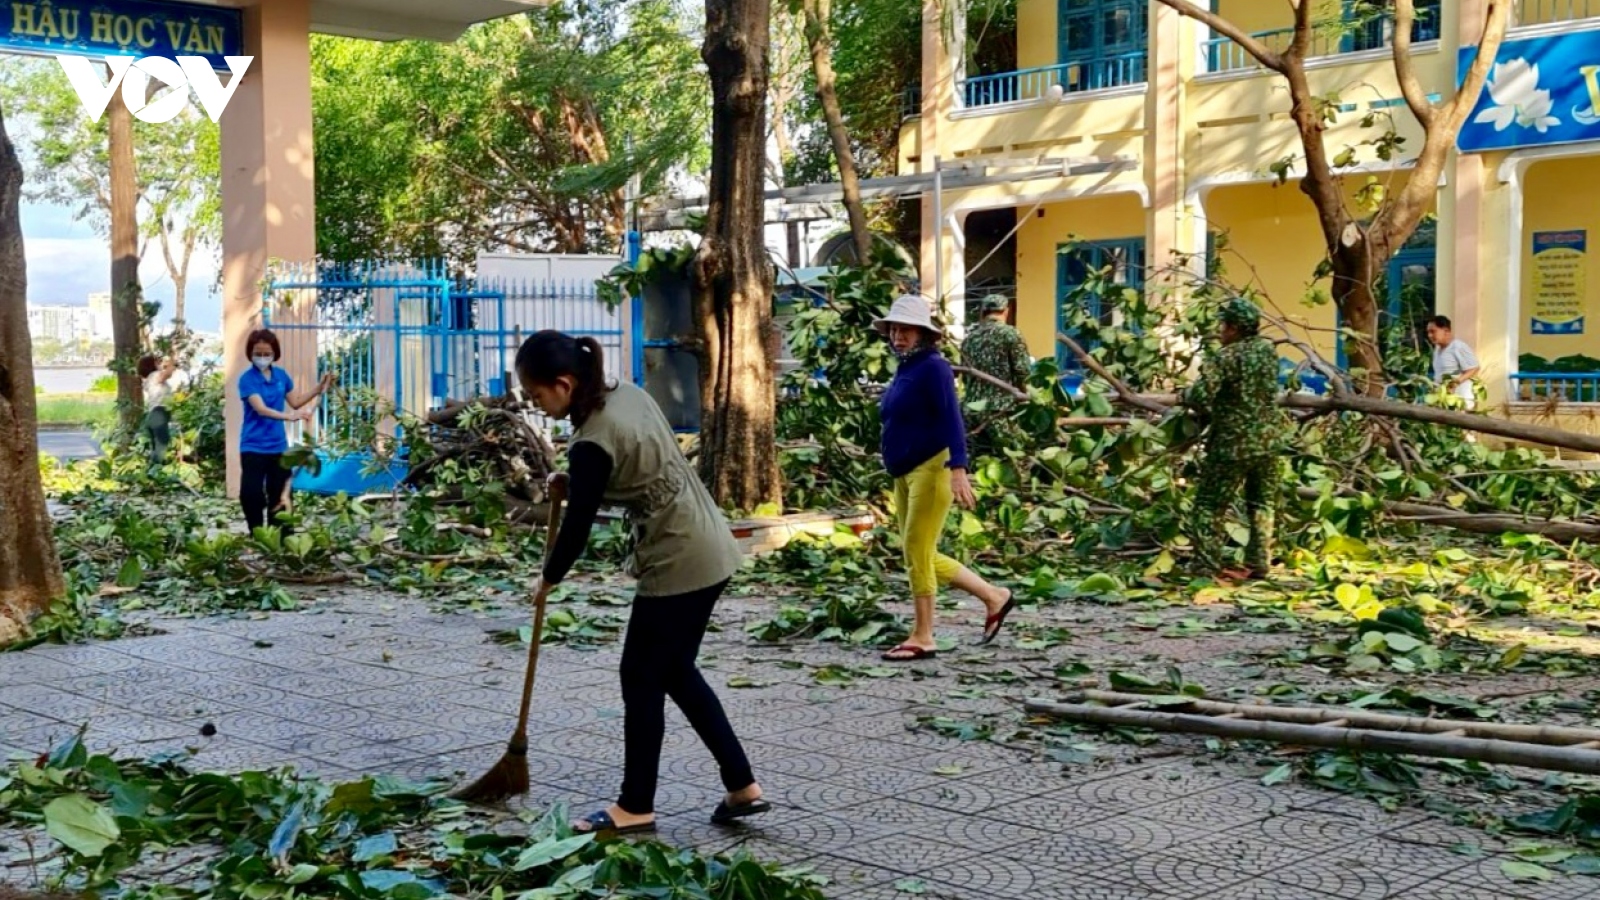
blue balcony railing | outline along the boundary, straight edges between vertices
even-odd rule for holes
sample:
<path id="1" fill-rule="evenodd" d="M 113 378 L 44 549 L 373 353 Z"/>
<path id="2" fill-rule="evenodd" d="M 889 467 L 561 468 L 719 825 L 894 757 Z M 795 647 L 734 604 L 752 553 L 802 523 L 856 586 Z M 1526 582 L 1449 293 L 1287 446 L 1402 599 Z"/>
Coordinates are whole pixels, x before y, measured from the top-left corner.
<path id="1" fill-rule="evenodd" d="M 1386 15 L 1357 24 L 1353 23 L 1343 30 L 1336 27 L 1313 28 L 1306 58 L 1317 58 L 1389 47 L 1393 29 L 1392 19 Z M 1231 38 L 1217 37 L 1204 42 L 1204 52 L 1208 72 L 1244 71 L 1261 67 L 1259 62 Z M 1419 9 L 1413 28 L 1413 42 L 1431 41 L 1440 39 L 1440 24 L 1437 10 Z M 1275 52 L 1284 52 L 1292 42 L 1294 31 L 1293 27 L 1254 33 L 1250 35 Z"/>
<path id="2" fill-rule="evenodd" d="M 973 108 L 1035 100 L 1048 96 L 1051 86 L 1060 85 L 1064 93 L 1071 94 L 1142 84 L 1146 81 L 1146 51 L 1140 51 L 1090 60 L 967 78 L 961 86 L 961 96 L 964 106 Z"/>
<path id="3" fill-rule="evenodd" d="M 1520 372 L 1511 375 L 1513 399 L 1528 402 L 1543 402 L 1552 400 L 1571 403 L 1600 403 L 1600 372 L 1560 373 Z"/>

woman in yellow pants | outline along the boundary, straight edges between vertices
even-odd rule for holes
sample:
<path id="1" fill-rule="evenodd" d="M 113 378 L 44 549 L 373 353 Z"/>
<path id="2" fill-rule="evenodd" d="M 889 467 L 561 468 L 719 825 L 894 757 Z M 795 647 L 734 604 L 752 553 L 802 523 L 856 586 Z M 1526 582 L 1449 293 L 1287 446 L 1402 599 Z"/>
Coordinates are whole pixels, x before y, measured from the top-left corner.
<path id="1" fill-rule="evenodd" d="M 911 661 L 936 657 L 936 643 L 933 632 L 937 587 L 948 584 L 971 594 L 985 604 L 986 616 L 983 643 L 993 640 L 1016 603 L 1010 590 L 989 583 L 953 559 L 938 553 L 937 544 L 953 501 L 971 509 L 976 501 L 968 480 L 965 432 L 951 367 L 937 350 L 944 333 L 932 321 L 927 301 L 911 294 L 897 298 L 886 315 L 874 322 L 874 329 L 889 338 L 900 365 L 881 402 L 883 459 L 893 478 L 896 513 L 914 604 L 914 626 L 907 640 L 882 655 L 889 661 Z"/>

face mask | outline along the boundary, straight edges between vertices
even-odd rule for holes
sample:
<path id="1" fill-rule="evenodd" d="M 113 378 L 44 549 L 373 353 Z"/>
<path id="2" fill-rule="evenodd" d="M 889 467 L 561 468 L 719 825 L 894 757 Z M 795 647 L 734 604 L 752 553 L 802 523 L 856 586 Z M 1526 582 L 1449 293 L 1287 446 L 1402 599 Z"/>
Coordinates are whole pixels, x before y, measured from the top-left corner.
<path id="1" fill-rule="evenodd" d="M 273 356 L 255 356 L 252 361 L 259 370 L 266 371 L 272 367 L 274 360 Z"/>

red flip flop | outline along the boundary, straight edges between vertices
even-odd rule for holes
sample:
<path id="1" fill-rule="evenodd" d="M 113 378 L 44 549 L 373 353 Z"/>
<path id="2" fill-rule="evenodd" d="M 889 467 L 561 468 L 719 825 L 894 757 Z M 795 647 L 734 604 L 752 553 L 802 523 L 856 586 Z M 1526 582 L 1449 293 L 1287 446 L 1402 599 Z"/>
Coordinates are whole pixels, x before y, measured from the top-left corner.
<path id="1" fill-rule="evenodd" d="M 1013 590 L 1000 610 L 986 617 L 983 638 L 979 641 L 980 645 L 990 643 L 998 634 L 1002 628 L 1006 619 L 1015 607 L 1017 601 Z"/>
<path id="2" fill-rule="evenodd" d="M 907 643 L 903 643 L 884 652 L 881 656 L 884 661 L 899 662 L 909 662 L 936 658 L 937 650 L 925 648 Z"/>

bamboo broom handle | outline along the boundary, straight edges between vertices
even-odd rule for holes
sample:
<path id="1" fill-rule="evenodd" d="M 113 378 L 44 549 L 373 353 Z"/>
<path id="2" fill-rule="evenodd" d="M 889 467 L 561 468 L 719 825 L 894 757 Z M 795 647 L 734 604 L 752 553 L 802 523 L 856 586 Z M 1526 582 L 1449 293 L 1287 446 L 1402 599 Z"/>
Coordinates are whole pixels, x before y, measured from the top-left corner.
<path id="1" fill-rule="evenodd" d="M 1302 724 L 1276 721 L 1219 719 L 1211 716 L 1058 703 L 1031 699 L 1024 704 L 1027 711 L 1073 721 L 1105 725 L 1135 727 L 1174 733 L 1201 734 L 1241 740 L 1255 740 L 1311 746 L 1481 761 L 1532 768 L 1588 774 L 1600 774 L 1600 752 L 1563 747 L 1488 739 L 1447 737 L 1441 735 L 1331 728 L 1322 724 Z"/>
<path id="2" fill-rule="evenodd" d="M 1355 727 L 1397 731 L 1442 734 L 1458 731 L 1470 737 L 1521 741 L 1562 746 L 1572 746 L 1600 740 L 1600 729 L 1574 727 L 1473 722 L 1371 713 L 1347 708 L 1313 707 L 1288 707 L 1265 704 L 1239 704 L 1191 698 L 1186 705 L 1190 709 L 1214 714 L 1238 712 L 1251 719 L 1312 724 L 1343 720 Z M 1066 695 L 1069 702 L 1091 701 L 1120 706 L 1141 700 L 1147 705 L 1155 697 L 1114 691 L 1087 690 Z"/>

